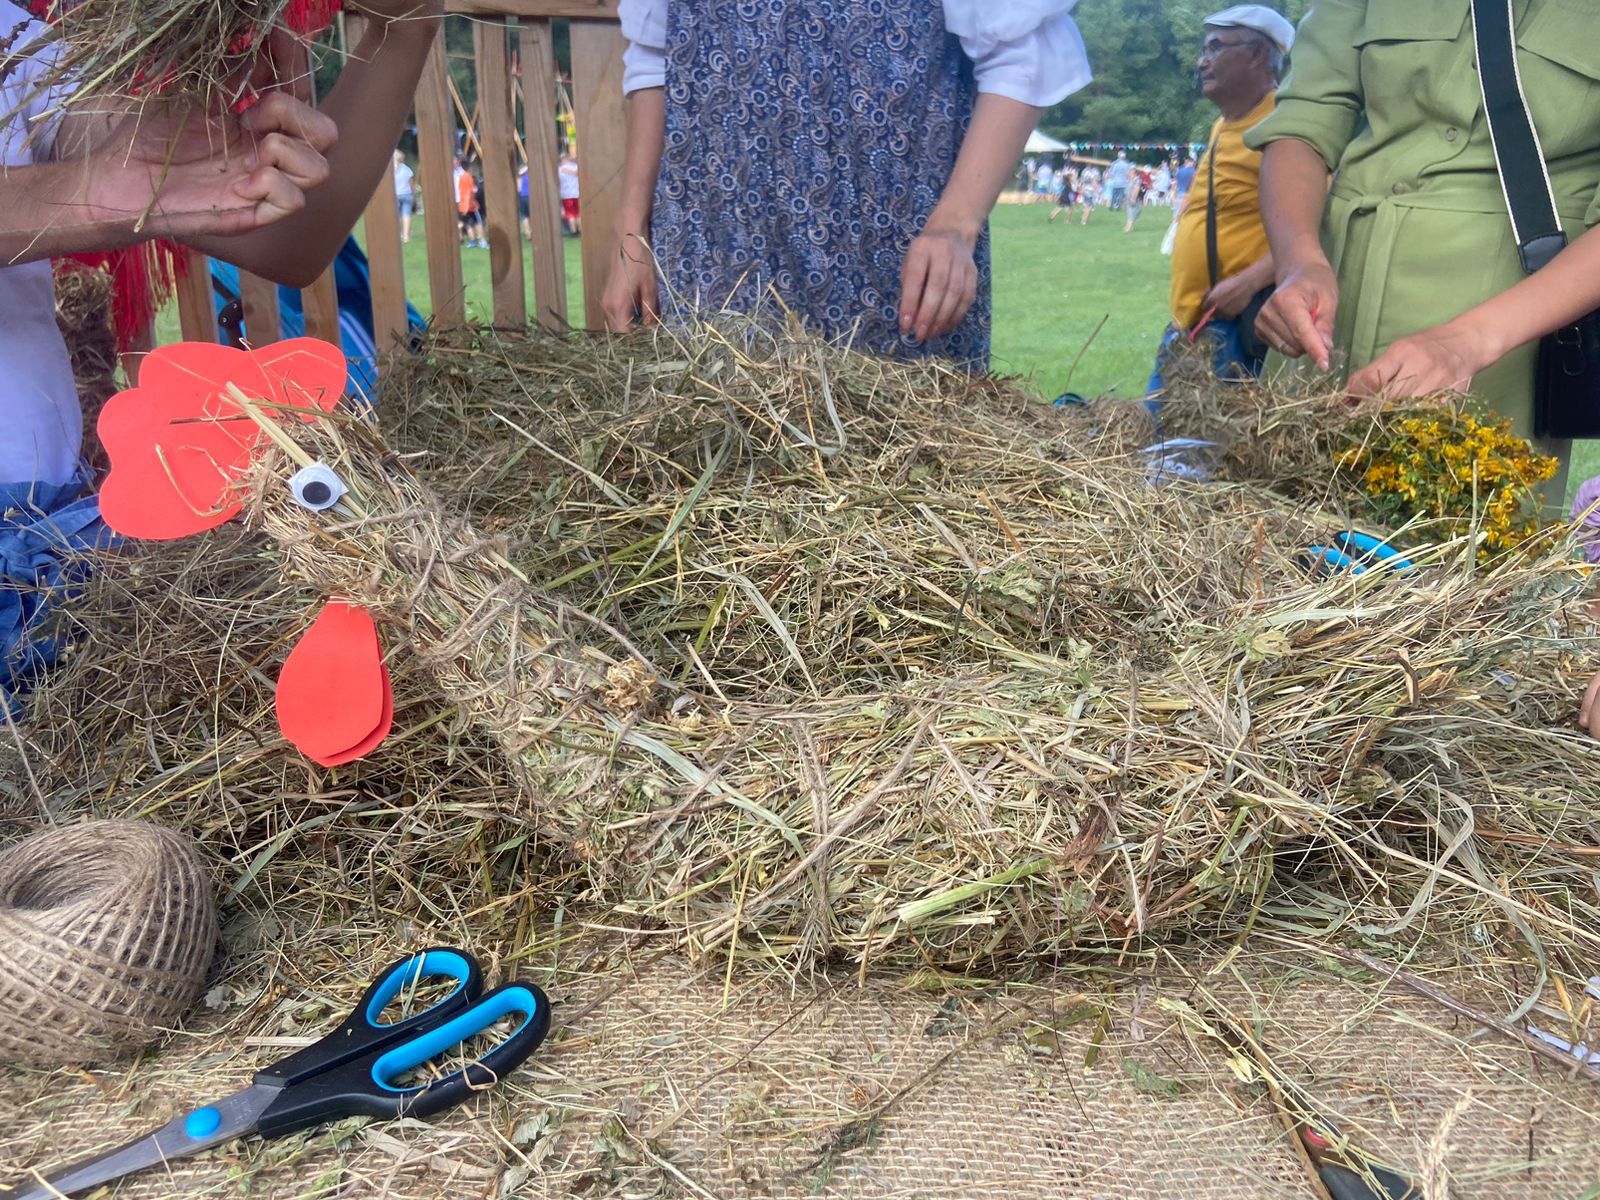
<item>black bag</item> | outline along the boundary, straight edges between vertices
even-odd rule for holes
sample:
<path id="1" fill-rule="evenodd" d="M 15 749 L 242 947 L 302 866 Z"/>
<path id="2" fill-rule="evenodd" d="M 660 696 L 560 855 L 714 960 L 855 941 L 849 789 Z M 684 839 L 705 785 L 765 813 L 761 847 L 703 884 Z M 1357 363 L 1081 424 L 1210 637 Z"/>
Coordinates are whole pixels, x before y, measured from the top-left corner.
<path id="1" fill-rule="evenodd" d="M 1265 358 L 1269 348 L 1264 340 L 1256 331 L 1256 321 L 1263 307 L 1275 290 L 1275 284 L 1265 287 L 1253 295 L 1243 310 L 1233 319 L 1237 324 L 1241 348 L 1248 357 L 1259 361 Z M 1208 194 L 1206 220 L 1206 244 L 1210 287 L 1214 288 L 1220 280 L 1220 261 L 1217 230 L 1217 205 L 1215 183 L 1215 156 L 1218 139 L 1214 139 L 1207 152 L 1208 172 Z"/>
<path id="2" fill-rule="evenodd" d="M 1568 242 L 1560 224 L 1553 190 L 1517 70 L 1512 0 L 1471 0 L 1480 82 L 1498 169 L 1524 271 L 1529 274 L 1547 265 Z M 1600 312 L 1586 314 L 1573 325 L 1546 335 L 1539 344 L 1534 393 L 1534 435 L 1554 439 L 1600 439 Z"/>

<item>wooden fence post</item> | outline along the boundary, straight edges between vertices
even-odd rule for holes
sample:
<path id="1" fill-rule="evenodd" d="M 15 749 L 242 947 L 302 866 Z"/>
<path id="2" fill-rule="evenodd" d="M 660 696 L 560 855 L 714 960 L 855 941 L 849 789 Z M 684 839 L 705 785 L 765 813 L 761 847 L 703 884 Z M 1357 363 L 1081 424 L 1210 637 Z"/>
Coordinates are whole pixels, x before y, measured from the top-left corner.
<path id="1" fill-rule="evenodd" d="M 625 41 L 616 22 L 574 18 L 570 24 L 575 117 L 577 128 L 581 199 L 589 234 L 582 239 L 585 322 L 592 329 L 604 328 L 602 297 L 614 250 L 612 236 L 621 184 L 626 141 L 622 89 L 622 53 Z"/>
<path id="2" fill-rule="evenodd" d="M 514 170 L 514 102 L 511 88 L 507 24 L 503 17 L 478 17 L 474 25 L 475 53 L 478 71 L 481 142 L 484 149 L 483 163 L 494 322 L 521 325 L 527 320 L 521 232 L 519 226 L 518 192 Z"/>
<path id="3" fill-rule="evenodd" d="M 465 322 L 465 300 L 453 178 L 455 153 L 454 117 L 448 93 L 444 33 L 441 27 L 422 72 L 415 102 L 424 200 L 430 292 L 434 319 L 443 325 L 457 325 Z"/>
<path id="4" fill-rule="evenodd" d="M 554 109 L 556 82 L 553 33 L 550 18 L 519 18 L 525 140 L 529 164 L 530 225 L 537 320 L 542 327 L 558 331 L 568 327 L 568 306 L 559 194 L 555 171 L 559 156 Z"/>

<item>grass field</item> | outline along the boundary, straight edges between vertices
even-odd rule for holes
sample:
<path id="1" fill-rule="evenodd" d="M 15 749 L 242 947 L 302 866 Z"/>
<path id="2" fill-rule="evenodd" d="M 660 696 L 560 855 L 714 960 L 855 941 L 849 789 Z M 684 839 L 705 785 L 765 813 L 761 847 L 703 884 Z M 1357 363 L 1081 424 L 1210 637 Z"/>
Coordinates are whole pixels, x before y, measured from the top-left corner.
<path id="1" fill-rule="evenodd" d="M 1141 391 L 1149 375 L 1156 345 L 1167 321 L 1168 261 L 1158 252 L 1169 214 L 1166 210 L 1147 210 L 1131 234 L 1123 235 L 1121 215 L 1098 211 L 1086 226 L 1047 221 L 1050 205 L 999 205 L 993 218 L 994 324 L 993 366 L 996 371 L 1026 377 L 1051 397 L 1059 393 L 1071 366 L 1104 318 L 1105 324 L 1073 373 L 1073 389 L 1084 393 Z M 492 313 L 487 250 L 462 249 L 468 317 L 487 321 Z M 404 251 L 409 296 L 425 315 L 431 308 L 426 285 L 425 220 L 418 219 Z M 574 314 L 581 311 L 582 276 L 576 239 L 565 239 L 569 305 Z M 525 255 L 528 295 L 532 297 L 531 259 Z"/>
<path id="2" fill-rule="evenodd" d="M 993 215 L 993 370 L 1023 378 L 1047 397 L 1062 392 L 1071 371 L 1071 388 L 1086 395 L 1141 393 L 1151 370 L 1156 346 L 1169 318 L 1167 304 L 1169 260 L 1158 252 L 1169 218 L 1169 210 L 1146 208 L 1132 233 L 1124 235 L 1122 215 L 1098 210 L 1086 227 L 1063 219 L 1048 223 L 1048 204 L 1001 204 Z M 465 300 L 469 318 L 488 321 L 492 315 L 488 250 L 463 248 Z M 427 287 L 425 218 L 417 218 L 404 257 L 409 297 L 425 315 L 432 309 Z M 582 314 L 582 276 L 577 239 L 563 239 L 570 312 Z M 1600 441 L 1577 445 L 1568 486 L 1600 472 Z M 179 338 L 175 308 L 163 314 L 157 332 L 162 342 Z M 531 256 L 524 254 L 528 298 L 532 299 Z"/>

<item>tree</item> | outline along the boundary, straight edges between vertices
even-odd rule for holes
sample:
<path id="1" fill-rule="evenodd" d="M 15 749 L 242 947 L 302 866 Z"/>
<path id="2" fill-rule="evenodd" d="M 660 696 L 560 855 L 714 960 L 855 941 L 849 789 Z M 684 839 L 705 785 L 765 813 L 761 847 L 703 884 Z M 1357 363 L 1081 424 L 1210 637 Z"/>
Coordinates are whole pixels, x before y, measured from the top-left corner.
<path id="1" fill-rule="evenodd" d="M 1195 65 L 1203 38 L 1203 18 L 1219 10 L 1218 0 L 1090 0 L 1073 12 L 1085 39 L 1095 79 L 1087 88 L 1045 112 L 1040 123 L 1046 132 L 1063 140 L 1106 142 L 1203 142 L 1216 113 L 1198 94 Z M 1296 22 L 1310 6 L 1310 0 L 1281 0 L 1271 5 Z"/>

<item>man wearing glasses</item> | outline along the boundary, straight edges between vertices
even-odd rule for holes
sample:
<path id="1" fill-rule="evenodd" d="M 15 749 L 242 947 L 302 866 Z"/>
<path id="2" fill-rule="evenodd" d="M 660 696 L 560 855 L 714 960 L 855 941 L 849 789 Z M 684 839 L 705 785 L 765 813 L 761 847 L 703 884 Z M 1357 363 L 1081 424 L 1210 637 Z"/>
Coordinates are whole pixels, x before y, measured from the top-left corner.
<path id="1" fill-rule="evenodd" d="M 1214 346 L 1214 369 L 1220 377 L 1238 379 L 1259 375 L 1266 349 L 1254 332 L 1254 320 L 1274 281 L 1274 269 L 1258 204 L 1260 153 L 1245 146 L 1244 133 L 1273 111 L 1276 92 L 1295 29 L 1282 15 L 1263 5 L 1237 5 L 1205 19 L 1205 37 L 1197 68 L 1200 90 L 1220 111 L 1195 174 L 1192 190 L 1179 217 L 1172 258 L 1171 324 L 1164 335 L 1149 389 L 1153 396 L 1164 388 L 1162 371 L 1171 346 L 1180 338 L 1205 334 Z"/>

